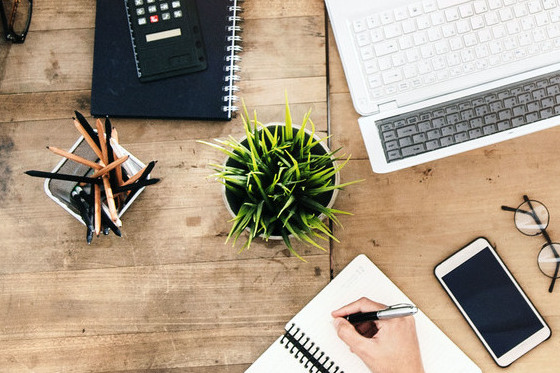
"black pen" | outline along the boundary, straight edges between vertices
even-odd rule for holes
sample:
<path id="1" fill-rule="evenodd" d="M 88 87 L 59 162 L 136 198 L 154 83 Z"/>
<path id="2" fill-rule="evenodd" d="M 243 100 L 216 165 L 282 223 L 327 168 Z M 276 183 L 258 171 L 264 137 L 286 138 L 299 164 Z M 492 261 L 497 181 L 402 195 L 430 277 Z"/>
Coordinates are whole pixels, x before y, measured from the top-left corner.
<path id="1" fill-rule="evenodd" d="M 363 313 L 357 313 L 345 316 L 344 318 L 351 323 L 354 324 L 367 321 L 371 321 L 387 319 L 409 316 L 415 314 L 418 310 L 416 306 L 409 304 L 397 304 L 388 307 L 384 309 L 376 311 Z"/>
<path id="2" fill-rule="evenodd" d="M 83 182 L 91 184 L 101 184 L 102 182 L 101 180 L 83 176 L 65 174 L 46 172 L 42 171 L 30 170 L 24 173 L 30 176 L 46 178 L 77 182 Z"/>
<path id="3" fill-rule="evenodd" d="M 83 221 L 87 228 L 86 240 L 87 244 L 91 244 L 93 237 L 94 228 L 89 212 L 89 206 L 87 202 L 79 195 L 81 188 L 77 187 L 71 192 L 71 198 L 74 202 L 79 211 Z"/>
<path id="4" fill-rule="evenodd" d="M 89 123 L 86 119 L 80 112 L 76 111 L 75 110 L 75 114 L 77 119 L 79 123 L 82 127 L 88 134 L 96 144 L 98 146 L 100 146 L 99 140 L 97 135 Z"/>

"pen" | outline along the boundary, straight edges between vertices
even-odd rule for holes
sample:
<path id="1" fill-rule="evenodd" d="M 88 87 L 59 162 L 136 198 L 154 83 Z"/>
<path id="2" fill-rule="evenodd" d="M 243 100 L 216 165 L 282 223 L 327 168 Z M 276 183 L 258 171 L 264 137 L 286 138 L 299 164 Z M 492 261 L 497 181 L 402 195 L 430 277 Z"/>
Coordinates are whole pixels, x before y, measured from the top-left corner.
<path id="1" fill-rule="evenodd" d="M 87 203 L 79 194 L 81 187 L 76 187 L 71 194 L 71 198 L 74 202 L 79 211 L 82 218 L 87 228 L 86 241 L 89 245 L 92 241 L 93 235 L 95 229 L 90 217 L 89 212 L 89 207 Z"/>
<path id="2" fill-rule="evenodd" d="M 357 313 L 345 316 L 345 319 L 354 324 L 367 321 L 371 321 L 387 319 L 409 316 L 415 314 L 418 310 L 416 306 L 409 304 L 397 304 L 388 307 L 384 309 L 376 311 L 363 313 Z"/>
<path id="3" fill-rule="evenodd" d="M 33 170 L 29 170 L 24 173 L 30 176 L 46 178 L 61 180 L 79 182 L 83 182 L 98 185 L 102 183 L 102 181 L 98 179 L 83 176 L 55 173 L 40 171 Z"/>
<path id="4" fill-rule="evenodd" d="M 89 137 L 95 142 L 98 147 L 99 145 L 97 137 L 97 136 L 93 129 L 86 119 L 80 112 L 76 111 L 75 110 L 75 114 L 78 121 L 81 126 L 85 132 L 87 132 Z"/>

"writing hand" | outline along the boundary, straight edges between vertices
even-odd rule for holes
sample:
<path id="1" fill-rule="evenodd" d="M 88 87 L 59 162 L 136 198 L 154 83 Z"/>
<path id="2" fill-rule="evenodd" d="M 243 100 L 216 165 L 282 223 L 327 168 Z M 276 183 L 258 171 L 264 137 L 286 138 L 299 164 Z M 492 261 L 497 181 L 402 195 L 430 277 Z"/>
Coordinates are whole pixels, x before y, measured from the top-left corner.
<path id="1" fill-rule="evenodd" d="M 370 312 L 385 309 L 386 305 L 375 302 L 367 298 L 362 298 L 331 313 L 335 319 L 334 324 L 338 335 L 350 348 L 352 352 L 362 359 L 372 372 L 377 373 L 424 373 L 419 349 L 414 318 L 410 316 L 384 320 L 370 321 L 354 326 L 342 317 L 359 312 Z"/>

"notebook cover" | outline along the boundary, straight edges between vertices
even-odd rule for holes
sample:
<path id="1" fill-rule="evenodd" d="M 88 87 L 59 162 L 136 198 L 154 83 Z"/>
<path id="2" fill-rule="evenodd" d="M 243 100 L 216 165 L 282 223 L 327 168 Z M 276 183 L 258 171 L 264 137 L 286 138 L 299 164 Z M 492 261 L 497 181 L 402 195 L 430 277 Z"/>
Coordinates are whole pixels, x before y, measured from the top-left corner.
<path id="1" fill-rule="evenodd" d="M 231 119 L 231 113 L 222 109 L 227 104 L 223 99 L 226 94 L 223 90 L 226 73 L 224 69 L 227 44 L 229 7 L 235 3 L 230 0 L 209 0 L 197 1 L 200 23 L 208 60 L 208 68 L 204 71 L 143 83 L 138 80 L 124 0 L 97 0 L 91 103 L 91 115 L 98 116 L 160 118 L 171 118 L 225 120 Z"/>

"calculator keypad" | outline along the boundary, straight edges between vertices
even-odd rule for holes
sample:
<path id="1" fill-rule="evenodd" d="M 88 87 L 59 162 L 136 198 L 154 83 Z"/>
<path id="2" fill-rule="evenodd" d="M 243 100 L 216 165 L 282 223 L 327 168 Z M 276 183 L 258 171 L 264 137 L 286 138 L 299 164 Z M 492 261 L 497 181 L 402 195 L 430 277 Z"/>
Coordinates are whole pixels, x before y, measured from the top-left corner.
<path id="1" fill-rule="evenodd" d="M 199 21 L 196 0 L 123 0 L 128 16 L 128 23 L 138 76 L 141 82 L 145 82 L 200 71 L 207 68 L 206 54 Z"/>
<path id="2" fill-rule="evenodd" d="M 134 10 L 137 16 L 137 22 L 140 26 L 157 23 L 161 21 L 167 21 L 183 17 L 183 8 L 180 0 L 134 0 L 135 10 Z"/>

